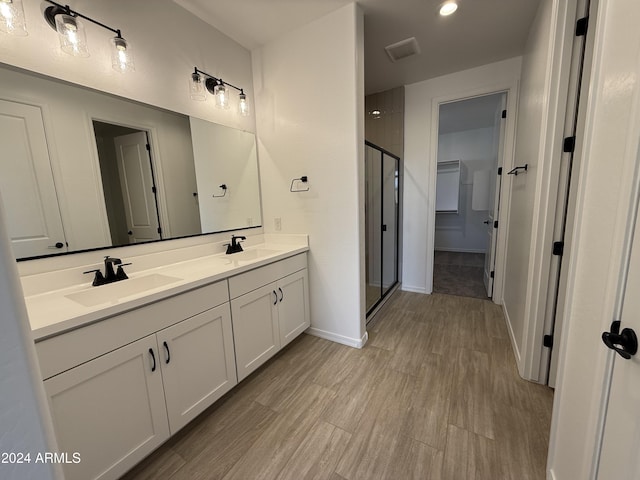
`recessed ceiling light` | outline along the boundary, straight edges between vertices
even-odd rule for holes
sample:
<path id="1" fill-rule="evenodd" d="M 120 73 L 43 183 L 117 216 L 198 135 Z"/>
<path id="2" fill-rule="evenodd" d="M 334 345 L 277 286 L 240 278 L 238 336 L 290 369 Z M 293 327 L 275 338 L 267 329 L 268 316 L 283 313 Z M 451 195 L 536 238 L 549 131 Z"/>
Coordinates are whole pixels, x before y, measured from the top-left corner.
<path id="1" fill-rule="evenodd" d="M 443 16 L 447 16 L 452 14 L 457 10 L 458 6 L 454 1 L 448 1 L 441 5 L 439 13 Z"/>

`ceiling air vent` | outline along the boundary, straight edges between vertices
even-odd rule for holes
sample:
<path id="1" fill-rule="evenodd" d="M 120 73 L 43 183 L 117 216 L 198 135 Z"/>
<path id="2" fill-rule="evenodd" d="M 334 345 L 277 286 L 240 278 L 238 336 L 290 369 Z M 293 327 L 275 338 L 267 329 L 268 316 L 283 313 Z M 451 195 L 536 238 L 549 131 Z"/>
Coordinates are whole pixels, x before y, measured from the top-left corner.
<path id="1" fill-rule="evenodd" d="M 414 36 L 396 43 L 386 46 L 385 49 L 391 61 L 394 62 L 415 55 L 420 54 L 420 48 Z"/>

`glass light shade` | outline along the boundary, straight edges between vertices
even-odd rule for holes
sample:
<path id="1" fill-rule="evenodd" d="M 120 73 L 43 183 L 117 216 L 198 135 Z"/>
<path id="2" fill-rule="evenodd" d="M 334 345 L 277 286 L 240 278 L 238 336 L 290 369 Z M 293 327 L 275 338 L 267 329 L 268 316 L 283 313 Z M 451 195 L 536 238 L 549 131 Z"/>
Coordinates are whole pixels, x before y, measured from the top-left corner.
<path id="1" fill-rule="evenodd" d="M 198 101 L 206 101 L 206 94 L 203 77 L 197 73 L 192 73 L 189 83 L 190 85 L 190 99 Z"/>
<path id="2" fill-rule="evenodd" d="M 214 87 L 215 104 L 217 108 L 224 109 L 230 109 L 228 94 L 228 90 L 224 84 L 219 83 Z"/>
<path id="3" fill-rule="evenodd" d="M 13 35 L 20 36 L 26 36 L 28 33 L 26 29 L 26 25 L 23 7 L 21 0 L 0 0 L 0 31 Z"/>
<path id="4" fill-rule="evenodd" d="M 457 10 L 458 6 L 455 2 L 456 1 L 448 1 L 441 5 L 439 13 L 443 16 L 447 16 L 452 14 Z"/>
<path id="5" fill-rule="evenodd" d="M 133 55 L 130 44 L 122 37 L 117 36 L 111 39 L 112 65 L 113 69 L 122 73 L 129 71 L 130 72 L 135 71 Z"/>
<path id="6" fill-rule="evenodd" d="M 244 117 L 249 116 L 250 111 L 249 109 L 249 105 L 246 99 L 246 96 L 242 91 L 239 96 L 239 98 L 238 111 L 239 115 Z"/>
<path id="7" fill-rule="evenodd" d="M 84 27 L 80 21 L 75 17 L 65 14 L 59 14 L 55 16 L 56 27 L 61 48 L 64 52 L 73 56 L 84 57 L 88 57 L 89 55 Z"/>

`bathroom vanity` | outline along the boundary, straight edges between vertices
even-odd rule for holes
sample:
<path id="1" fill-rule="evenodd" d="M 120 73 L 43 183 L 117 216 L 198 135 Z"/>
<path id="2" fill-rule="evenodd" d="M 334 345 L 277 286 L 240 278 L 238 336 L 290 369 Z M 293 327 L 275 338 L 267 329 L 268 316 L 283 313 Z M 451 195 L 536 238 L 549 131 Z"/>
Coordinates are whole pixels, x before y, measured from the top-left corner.
<path id="1" fill-rule="evenodd" d="M 122 475 L 275 354 L 310 326 L 306 235 L 303 242 L 278 244 L 272 240 L 246 248 L 244 252 L 228 255 L 217 253 L 166 264 L 169 253 L 162 256 L 165 264 L 130 273 L 128 280 L 93 288 L 89 283 L 73 285 L 54 291 L 39 291 L 34 285 L 46 279 L 31 278 L 27 290 L 39 292 L 26 297 L 38 357 L 60 452 L 80 452 L 81 463 L 64 465 L 66 479 L 115 479 Z M 154 265 L 149 259 L 128 259 L 134 263 Z"/>

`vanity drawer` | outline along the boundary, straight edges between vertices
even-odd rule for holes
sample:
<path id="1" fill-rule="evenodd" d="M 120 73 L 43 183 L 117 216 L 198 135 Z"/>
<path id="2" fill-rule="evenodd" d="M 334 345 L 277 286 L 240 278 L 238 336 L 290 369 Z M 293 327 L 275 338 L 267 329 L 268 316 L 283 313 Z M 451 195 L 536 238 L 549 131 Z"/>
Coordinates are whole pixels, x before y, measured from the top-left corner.
<path id="1" fill-rule="evenodd" d="M 43 379 L 46 379 L 146 336 L 229 301 L 227 281 L 220 281 L 115 316 L 109 317 L 86 326 L 48 338 L 35 344 Z"/>
<path id="2" fill-rule="evenodd" d="M 229 288 L 230 298 L 233 299 L 252 291 L 274 281 L 301 270 L 307 268 L 307 253 L 302 253 L 268 265 L 229 278 Z"/>

